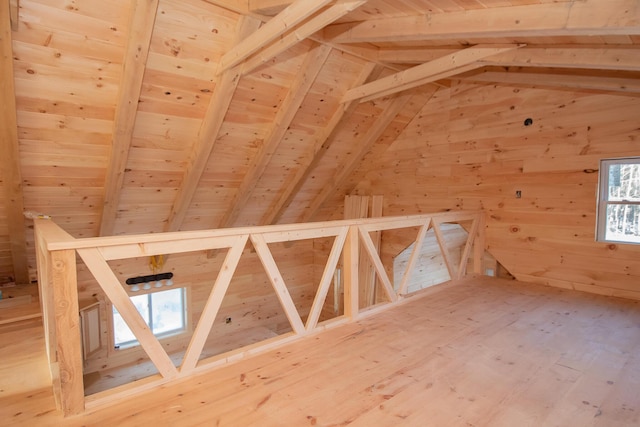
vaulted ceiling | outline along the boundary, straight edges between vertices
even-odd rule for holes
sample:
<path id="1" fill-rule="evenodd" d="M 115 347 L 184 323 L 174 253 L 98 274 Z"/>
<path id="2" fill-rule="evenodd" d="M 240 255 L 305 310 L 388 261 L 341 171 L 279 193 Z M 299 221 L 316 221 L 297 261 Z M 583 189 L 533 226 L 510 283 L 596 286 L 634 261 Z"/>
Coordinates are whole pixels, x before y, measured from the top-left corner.
<path id="1" fill-rule="evenodd" d="M 14 276 L 19 283 L 33 278 L 33 239 L 23 210 L 49 215 L 75 237 L 211 228 L 314 220 L 322 207 L 341 199 L 367 169 L 366 154 L 383 150 L 422 109 L 436 91 L 459 80 L 619 93 L 636 97 L 640 92 L 640 2 L 634 0 L 281 0 L 1 0 L 1 103 L 0 280 Z"/>

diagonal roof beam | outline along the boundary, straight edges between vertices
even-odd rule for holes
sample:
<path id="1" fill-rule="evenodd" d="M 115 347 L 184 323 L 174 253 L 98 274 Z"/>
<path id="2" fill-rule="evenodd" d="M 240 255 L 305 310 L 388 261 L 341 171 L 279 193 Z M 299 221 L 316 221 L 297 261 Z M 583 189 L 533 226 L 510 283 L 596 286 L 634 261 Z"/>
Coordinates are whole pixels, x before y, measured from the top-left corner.
<path id="1" fill-rule="evenodd" d="M 636 0 L 586 0 L 577 1 L 469 10 L 465 11 L 371 20 L 361 22 L 333 25 L 325 29 L 325 37 L 339 43 L 354 43 L 450 39 L 467 40 L 478 38 L 485 40 L 489 38 L 576 36 L 621 35 L 640 35 L 640 3 Z"/>
<path id="2" fill-rule="evenodd" d="M 267 210 L 260 223 L 261 225 L 271 224 L 277 222 L 311 173 L 327 152 L 342 124 L 347 121 L 358 105 L 356 102 L 341 103 L 322 131 L 316 136 L 313 146 L 312 157 L 307 165 L 299 168 L 295 175 L 281 193 L 277 200 Z M 366 63 L 363 69 L 354 83 L 355 86 L 362 85 L 369 77 L 377 78 L 377 76 L 382 70 L 382 68 L 372 63 Z"/>
<path id="3" fill-rule="evenodd" d="M 396 96 L 387 106 L 361 140 L 357 142 L 353 151 L 347 159 L 336 168 L 336 172 L 311 203 L 309 207 L 298 220 L 297 222 L 307 222 L 313 218 L 324 203 L 349 176 L 357 167 L 362 158 L 382 135 L 387 128 L 403 109 L 413 95 L 410 93 L 404 93 Z"/>
<path id="4" fill-rule="evenodd" d="M 484 65 L 513 66 L 570 68 L 633 71 L 640 71 L 640 46 L 590 46 L 578 45 L 573 47 L 526 47 L 485 58 L 480 61 Z"/>
<path id="5" fill-rule="evenodd" d="M 113 234 L 117 215 L 117 211 L 131 144 L 145 69 L 158 7 L 159 0 L 135 1 L 132 6 L 130 21 L 130 30 L 123 62 L 121 82 L 117 101 L 112 134 L 112 143 L 105 182 L 104 200 L 99 234 L 103 236 Z"/>
<path id="6" fill-rule="evenodd" d="M 29 284 L 29 275 L 26 251 L 25 220 L 23 215 L 24 207 L 20 165 L 19 144 L 17 128 L 16 100 L 15 93 L 11 28 L 9 2 L 2 0 L 0 6 L 0 72 L 2 76 L 0 80 L 0 153 L 0 170 L 5 196 L 13 268 L 15 282 L 19 284 Z"/>
<path id="7" fill-rule="evenodd" d="M 342 97 L 342 102 L 363 98 L 367 100 L 401 91 L 459 73 L 461 69 L 468 72 L 469 66 L 486 57 L 518 48 L 518 45 L 477 45 L 411 68 L 350 90 Z"/>
<path id="8" fill-rule="evenodd" d="M 550 46 L 538 45 L 524 47 L 485 58 L 479 61 L 484 65 L 509 66 L 546 67 L 595 69 L 610 70 L 640 71 L 640 47 L 633 45 L 590 45 Z M 376 59 L 385 62 L 407 64 L 421 64 L 452 53 L 458 50 L 450 47 L 446 48 L 412 47 L 413 48 L 381 49 L 377 52 Z"/>
<path id="9" fill-rule="evenodd" d="M 273 15 L 279 13 L 283 9 L 291 4 L 294 0 L 248 0 L 249 8 L 252 12 L 257 13 L 268 15 Z"/>
<path id="10" fill-rule="evenodd" d="M 368 1 L 369 0 L 339 0 L 335 4 L 314 17 L 267 47 L 261 50 L 252 57 L 246 61 L 244 72 L 246 74 L 303 40 L 345 15 Z"/>
<path id="11" fill-rule="evenodd" d="M 235 66 L 259 50 L 299 24 L 319 10 L 334 0 L 297 0 L 273 18 L 263 25 L 260 29 L 245 37 L 232 49 L 223 56 L 220 62 L 218 73 L 223 72 Z"/>
<path id="12" fill-rule="evenodd" d="M 546 72 L 539 70 L 532 72 L 517 70 L 511 70 L 507 71 L 490 69 L 479 73 L 465 76 L 458 76 L 463 80 L 470 81 L 494 83 L 502 85 L 520 85 L 540 87 L 549 87 L 590 91 L 600 91 L 617 93 L 640 94 L 640 79 L 613 75 L 612 76 L 602 75 L 595 76 L 591 75 L 570 74 L 563 74 L 555 73 L 553 69 Z"/>
<path id="13" fill-rule="evenodd" d="M 248 172 L 245 176 L 238 190 L 230 208 L 225 214 L 218 228 L 224 228 L 232 226 L 249 200 L 253 190 L 264 172 L 285 135 L 298 110 L 327 59 L 332 49 L 328 46 L 316 45 L 307 54 L 301 66 L 301 72 L 291 85 L 288 94 L 279 109 L 269 134 L 250 163 Z"/>
<path id="14" fill-rule="evenodd" d="M 249 0 L 203 0 L 206 2 L 214 5 L 237 13 L 242 15 L 246 15 L 250 13 L 249 4 Z"/>
<path id="15" fill-rule="evenodd" d="M 204 119 L 198 134 L 197 140 L 194 144 L 185 172 L 182 182 L 179 188 L 173 205 L 169 214 L 166 231 L 176 231 L 180 229 L 201 177 L 205 169 L 216 142 L 226 114 L 241 77 L 242 65 L 239 65 L 225 71 L 219 76 Z M 260 25 L 260 21 L 246 16 L 240 18 L 238 28 L 237 40 L 242 40 L 248 35 L 254 33 Z"/>

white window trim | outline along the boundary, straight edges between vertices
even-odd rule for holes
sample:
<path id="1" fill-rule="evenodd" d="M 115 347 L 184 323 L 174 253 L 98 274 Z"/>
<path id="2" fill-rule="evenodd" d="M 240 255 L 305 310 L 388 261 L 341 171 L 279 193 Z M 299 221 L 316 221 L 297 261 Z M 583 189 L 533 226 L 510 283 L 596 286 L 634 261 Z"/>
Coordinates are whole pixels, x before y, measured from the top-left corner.
<path id="1" fill-rule="evenodd" d="M 620 158 L 601 159 L 600 162 L 598 188 L 596 222 L 596 241 L 636 245 L 640 243 L 620 240 L 606 239 L 607 219 L 607 207 L 610 205 L 640 205 L 640 201 L 630 201 L 626 200 L 618 201 L 608 201 L 609 174 L 609 169 L 611 165 L 620 164 L 636 163 L 640 164 L 640 157 L 626 157 Z"/>

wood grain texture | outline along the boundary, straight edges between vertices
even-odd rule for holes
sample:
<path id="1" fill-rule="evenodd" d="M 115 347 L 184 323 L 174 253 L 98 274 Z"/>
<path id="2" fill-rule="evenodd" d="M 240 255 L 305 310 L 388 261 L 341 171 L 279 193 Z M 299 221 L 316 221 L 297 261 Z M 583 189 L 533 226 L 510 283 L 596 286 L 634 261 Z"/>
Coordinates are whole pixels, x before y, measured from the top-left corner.
<path id="1" fill-rule="evenodd" d="M 638 299 L 637 273 L 629 259 L 637 256 L 638 245 L 610 244 L 594 242 L 595 211 L 598 162 L 600 158 L 632 156 L 637 154 L 639 137 L 633 118 L 640 105 L 637 98 L 631 97 L 460 83 L 449 90 L 437 93 L 384 156 L 377 160 L 355 191 L 385 188 L 384 194 L 395 194 L 395 200 L 386 199 L 385 212 L 422 211 L 482 207 L 487 210 L 486 247 L 510 272 L 523 280 L 614 295 L 621 294 Z M 532 128 L 523 125 L 527 116 L 534 120 Z M 522 199 L 515 198 L 515 190 L 521 190 Z"/>
<path id="2" fill-rule="evenodd" d="M 9 382 L 11 396 L 3 396 L 0 413 L 15 426 L 32 426 L 35 420 L 46 425 L 93 425 L 109 422 L 125 426 L 149 422 L 188 426 L 214 422 L 222 426 L 279 426 L 285 420 L 293 425 L 399 425 L 420 425 L 428 419 L 439 425 L 473 424 L 504 425 L 568 425 L 575 422 L 588 427 L 631 426 L 638 423 L 638 348 L 640 341 L 637 326 L 640 314 L 637 302 L 509 281 L 488 278 L 432 288 L 424 297 L 413 299 L 391 311 L 381 313 L 274 350 L 175 385 L 152 390 L 140 398 L 121 401 L 66 420 L 54 409 L 52 394 L 42 374 L 42 331 L 34 324 L 17 331 L 0 329 L 0 338 L 10 345 L 0 348 L 2 359 L 12 369 L 0 369 L 0 376 L 3 380 L 22 376 L 24 382 Z M 23 341 L 12 338 L 21 333 Z"/>

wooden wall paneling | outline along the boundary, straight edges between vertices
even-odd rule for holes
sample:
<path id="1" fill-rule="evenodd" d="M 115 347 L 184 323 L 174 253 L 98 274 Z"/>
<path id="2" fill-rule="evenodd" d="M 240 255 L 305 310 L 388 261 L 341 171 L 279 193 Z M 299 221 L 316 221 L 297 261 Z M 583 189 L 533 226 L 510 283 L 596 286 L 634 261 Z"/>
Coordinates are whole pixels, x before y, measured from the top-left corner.
<path id="1" fill-rule="evenodd" d="M 237 191 L 237 194 L 220 223 L 220 228 L 232 226 L 249 200 L 253 189 L 261 178 L 300 107 L 331 51 L 330 47 L 315 44 L 308 52 L 301 66 L 301 71 L 295 81 L 291 83 L 289 92 L 279 108 L 272 126 L 265 140 L 258 149 L 258 153 L 252 158 L 249 169 Z"/>
<path id="2" fill-rule="evenodd" d="M 321 218 L 336 218 L 336 214 L 335 209 L 328 207 L 333 206 L 339 203 L 338 199 L 342 199 L 343 195 L 351 193 L 366 175 L 368 173 L 376 168 L 374 165 L 400 135 L 404 132 L 407 127 L 419 114 L 424 105 L 429 102 L 437 93 L 438 87 L 431 85 L 414 93 L 400 113 L 391 123 L 383 133 L 381 137 L 370 147 L 370 150 L 363 152 L 358 164 L 354 166 L 354 170 L 343 180 L 316 215 Z M 394 195 L 399 191 L 413 191 L 409 188 L 402 187 L 394 190 L 390 194 Z M 370 186 L 367 188 L 362 188 L 363 192 L 378 192 L 375 187 Z M 385 203 L 392 203 L 394 197 L 388 197 Z M 322 191 L 325 189 L 319 189 L 316 191 Z M 384 169 L 384 165 L 380 166 Z"/>
<path id="3" fill-rule="evenodd" d="M 201 125 L 197 140 L 194 146 L 181 184 L 178 190 L 174 204 L 171 209 L 165 231 L 175 231 L 180 229 L 185 216 L 214 146 L 228 109 L 241 75 L 241 65 L 221 72 L 218 78 L 215 91 L 212 97 L 204 120 Z M 260 22 L 251 18 L 241 17 L 238 26 L 237 40 L 242 40 L 258 28 Z"/>
<path id="4" fill-rule="evenodd" d="M 332 177 L 330 181 L 323 189 L 313 200 L 306 212 L 299 218 L 299 222 L 306 222 L 313 218 L 327 198 L 333 195 L 336 189 L 357 167 L 362 157 L 380 137 L 395 118 L 409 101 L 411 94 L 401 94 L 393 99 L 371 128 L 369 128 L 356 147 L 352 152 L 349 158 L 336 167 L 336 174 Z"/>
<path id="5" fill-rule="evenodd" d="M 348 102 L 342 104 L 331 117 L 322 131 L 314 139 L 310 161 L 303 167 L 299 169 L 295 176 L 283 190 L 275 203 L 269 207 L 262 222 L 264 224 L 272 224 L 278 221 L 314 169 L 317 164 L 321 162 L 333 140 L 334 135 L 349 118 L 358 106 L 357 102 Z M 372 64 L 365 64 L 361 72 L 354 83 L 354 87 L 363 83 L 372 75 L 374 79 L 381 70 L 379 67 L 375 73 L 376 66 Z"/>
<path id="6" fill-rule="evenodd" d="M 143 79 L 159 2 L 158 0 L 151 0 L 133 3 L 130 13 L 129 35 L 125 51 L 121 76 L 122 80 L 119 89 L 112 134 L 112 145 L 110 153 L 105 184 L 105 192 L 100 231 L 100 235 L 109 235 L 113 233 L 119 201 L 120 192 L 123 185 L 125 170 L 128 158 Z"/>
<path id="7" fill-rule="evenodd" d="M 227 291 L 230 281 L 236 270 L 240 258 L 248 240 L 248 235 L 243 235 L 236 238 L 234 244 L 229 249 L 206 303 L 191 340 L 185 354 L 180 370 L 181 373 L 193 370 L 196 365 L 219 310 L 223 299 Z"/>
<path id="8" fill-rule="evenodd" d="M 482 207 L 488 211 L 486 225 L 479 224 L 477 228 L 487 230 L 485 243 L 474 244 L 474 262 L 480 268 L 485 246 L 511 274 L 524 280 L 560 285 L 603 293 L 625 292 L 625 297 L 638 296 L 635 275 L 627 260 L 638 253 L 635 245 L 613 245 L 615 250 L 607 249 L 608 244 L 594 242 L 595 208 L 598 162 L 600 158 L 632 156 L 637 155 L 637 131 L 632 118 L 639 107 L 637 97 L 478 85 L 462 82 L 440 92 L 386 153 L 380 156 L 369 174 L 362 178 L 355 191 L 368 191 L 372 188 L 397 196 L 385 206 L 387 214 L 432 210 Z M 523 126 L 526 117 L 533 117 L 533 126 Z M 621 269 L 629 272 L 626 278 L 617 274 Z M 515 198 L 515 190 L 521 190 L 522 198 Z M 417 204 L 416 194 L 426 195 Z M 602 264 L 595 263 L 596 257 L 602 257 Z"/>
<path id="9" fill-rule="evenodd" d="M 21 284 L 29 284 L 29 275 L 26 248 L 25 223 L 23 214 L 24 206 L 22 187 L 22 176 L 20 168 L 20 156 L 18 139 L 15 89 L 14 85 L 13 52 L 10 17 L 11 13 L 8 2 L 4 1 L 0 7 L 0 67 L 3 77 L 0 82 L 0 121 L 2 130 L 0 134 L 0 147 L 3 153 L 0 162 L 0 167 L 3 184 L 1 189 L 5 192 L 7 222 L 13 268 L 12 274 L 16 283 Z"/>

